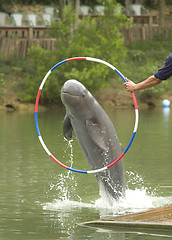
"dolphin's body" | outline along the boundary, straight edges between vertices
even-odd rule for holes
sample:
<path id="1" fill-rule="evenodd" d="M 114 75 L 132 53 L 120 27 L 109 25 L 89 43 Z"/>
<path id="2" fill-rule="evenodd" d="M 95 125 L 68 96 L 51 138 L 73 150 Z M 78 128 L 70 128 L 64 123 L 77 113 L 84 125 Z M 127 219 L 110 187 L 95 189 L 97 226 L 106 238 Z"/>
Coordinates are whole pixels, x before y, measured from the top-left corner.
<path id="1" fill-rule="evenodd" d="M 98 169 L 108 165 L 118 158 L 122 152 L 122 147 L 119 141 L 117 134 L 111 121 L 103 109 L 100 105 L 86 88 L 79 82 L 75 80 L 67 80 L 63 86 L 61 92 L 61 97 L 62 101 L 66 108 L 66 114 L 63 125 L 63 131 L 64 137 L 68 140 L 72 140 L 72 131 L 74 131 L 75 135 L 91 169 Z M 125 195 L 125 175 L 123 161 L 122 159 L 117 163 L 107 170 L 94 174 L 99 183 L 99 186 L 103 187 L 106 193 L 108 198 L 117 200 Z"/>

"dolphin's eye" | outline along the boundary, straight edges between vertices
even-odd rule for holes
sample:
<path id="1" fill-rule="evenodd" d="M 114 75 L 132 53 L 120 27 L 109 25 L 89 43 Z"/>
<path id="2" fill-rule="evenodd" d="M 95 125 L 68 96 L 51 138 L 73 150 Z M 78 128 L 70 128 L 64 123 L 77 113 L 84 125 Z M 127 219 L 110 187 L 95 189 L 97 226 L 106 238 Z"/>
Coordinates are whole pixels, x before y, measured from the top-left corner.
<path id="1" fill-rule="evenodd" d="M 85 93 L 82 93 L 82 97 L 84 98 L 85 97 Z"/>

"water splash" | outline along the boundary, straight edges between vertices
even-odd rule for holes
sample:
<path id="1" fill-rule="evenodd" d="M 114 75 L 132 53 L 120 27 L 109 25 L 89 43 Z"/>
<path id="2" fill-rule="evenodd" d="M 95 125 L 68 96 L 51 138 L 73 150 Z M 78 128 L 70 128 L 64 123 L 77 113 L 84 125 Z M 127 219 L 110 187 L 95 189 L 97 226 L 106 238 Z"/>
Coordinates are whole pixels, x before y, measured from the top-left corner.
<path id="1" fill-rule="evenodd" d="M 74 198 L 78 201 L 80 202 L 81 201 L 81 197 L 77 194 L 76 193 L 77 186 L 78 184 L 76 180 L 76 174 L 70 171 L 66 171 L 65 173 L 62 173 L 55 177 L 56 184 L 52 183 L 50 185 L 50 191 L 54 190 L 55 191 L 61 194 L 58 194 L 58 199 L 61 201 L 67 201 Z M 68 156 L 67 165 L 71 167 L 72 169 L 73 163 L 73 148 L 72 144 L 73 140 L 67 141 L 69 140 L 64 139 L 64 142 L 65 140 L 67 146 L 65 152 Z M 72 191 L 69 190 L 72 189 Z"/>
<path id="2" fill-rule="evenodd" d="M 101 197 L 88 203 L 82 201 L 81 197 L 75 192 L 77 192 L 76 188 L 77 184 L 74 173 L 69 172 L 65 175 L 61 173 L 58 178 L 61 181 L 55 186 L 57 191 L 60 191 L 60 196 L 52 202 L 48 202 L 42 205 L 44 210 L 58 211 L 63 209 L 63 211 L 68 211 L 72 209 L 80 208 L 84 208 L 93 209 L 96 211 L 98 211 L 101 218 L 104 217 L 125 214 L 129 213 L 133 213 L 155 208 L 171 204 L 172 200 L 172 196 L 168 197 L 162 197 L 157 195 L 157 189 L 150 189 L 152 188 L 144 185 L 146 185 L 142 177 L 140 177 L 137 173 L 131 172 L 127 172 L 128 176 L 126 194 L 125 198 L 122 198 L 117 201 L 113 199 L 113 203 L 109 204 L 109 199 L 106 198 L 107 195 L 100 192 Z M 72 185 L 74 193 L 72 196 L 70 193 L 70 189 Z M 132 185 L 132 189 L 128 187 Z M 75 200 L 73 199 L 75 194 Z M 65 182 L 68 181 L 68 184 Z"/>
<path id="3" fill-rule="evenodd" d="M 142 176 L 141 176 L 136 172 L 130 171 L 126 171 L 126 178 L 128 179 L 126 184 L 126 188 L 129 189 L 134 189 L 132 190 L 137 189 L 135 190 L 139 189 L 144 191 L 142 192 L 146 191 L 147 194 L 152 196 L 153 195 L 155 196 L 157 194 L 158 188 L 153 188 L 149 185 L 151 184 L 146 183 L 146 182 Z"/>
<path id="4" fill-rule="evenodd" d="M 75 209 L 85 208 L 90 209 L 95 209 L 93 210 L 99 212 L 100 218 L 111 216 L 133 213 L 144 211 L 158 207 L 164 206 L 170 204 L 172 200 L 172 197 L 165 198 L 163 197 L 156 197 L 150 196 L 146 194 L 146 191 L 140 190 L 129 190 L 129 188 L 126 192 L 126 198 L 121 199 L 117 201 L 114 201 L 113 205 L 108 205 L 108 202 L 105 202 L 105 201 L 102 197 L 90 203 L 86 203 L 79 201 L 75 201 L 68 199 L 64 200 L 56 199 L 52 202 L 48 202 L 42 205 L 44 210 L 57 211 L 62 210 L 66 212 L 68 212 Z"/>
<path id="5" fill-rule="evenodd" d="M 99 212 L 100 217 L 104 217 L 117 215 L 129 213 L 133 213 L 142 211 L 171 204 L 172 200 L 172 196 L 168 197 L 157 196 L 158 189 L 154 188 L 154 190 L 138 173 L 131 171 L 126 171 L 126 180 L 127 178 L 126 187 L 126 194 L 125 198 L 120 198 L 118 201 L 114 200 L 109 201 L 106 194 L 104 189 L 100 186 L 99 190 L 99 194 L 100 198 L 96 197 L 99 195 L 93 195 L 93 200 L 89 202 L 85 202 L 87 198 L 85 198 L 85 201 L 81 198 L 85 193 L 79 190 L 78 184 L 80 179 L 78 175 L 70 171 L 66 171 L 55 176 L 55 184 L 51 183 L 50 186 L 50 191 L 54 191 L 56 194 L 53 201 L 42 204 L 44 210 L 57 211 L 63 210 L 68 212 L 74 209 L 78 209 L 83 208 L 92 209 Z M 65 153 L 68 157 L 67 164 L 68 166 L 72 167 L 74 159 L 72 141 L 65 140 L 66 144 L 66 148 Z M 93 194 L 90 192 L 86 194 Z"/>

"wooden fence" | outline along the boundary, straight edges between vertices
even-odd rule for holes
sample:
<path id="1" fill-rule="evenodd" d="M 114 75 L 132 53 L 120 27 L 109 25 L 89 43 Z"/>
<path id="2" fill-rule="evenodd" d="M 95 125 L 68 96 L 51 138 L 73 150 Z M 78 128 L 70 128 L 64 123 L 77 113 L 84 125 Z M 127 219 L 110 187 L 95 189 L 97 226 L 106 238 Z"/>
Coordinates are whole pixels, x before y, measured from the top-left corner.
<path id="1" fill-rule="evenodd" d="M 172 26 L 166 26 L 162 28 L 160 28 L 158 24 L 156 25 L 146 25 L 142 26 L 140 25 L 136 25 L 131 28 L 126 28 L 122 30 L 122 34 L 125 40 L 126 45 L 127 44 L 133 42 L 148 40 L 151 40 L 158 36 L 160 36 L 166 38 L 172 38 Z"/>
<path id="2" fill-rule="evenodd" d="M 7 57 L 13 54 L 20 58 L 20 57 L 24 58 L 27 56 L 28 48 L 32 45 L 40 45 L 42 48 L 50 50 L 54 50 L 55 48 L 55 39 L 51 38 L 50 37 L 48 33 L 49 27 L 33 27 L 35 28 L 29 27 L 0 27 L 0 54 L 6 57 Z"/>
<path id="3" fill-rule="evenodd" d="M 4 56 L 5 57 L 7 57 L 14 54 L 19 58 L 24 58 L 26 57 L 28 52 L 28 48 L 32 45 L 38 45 L 45 49 L 50 50 L 54 50 L 55 48 L 55 39 L 48 38 L 42 39 L 30 39 L 32 40 L 26 39 L 15 39 L 7 38 L 4 38 L 0 39 L 0 54 Z"/>
<path id="4" fill-rule="evenodd" d="M 30 28 L 0 27 L 0 54 L 7 57 L 13 54 L 20 58 L 26 58 L 29 46 L 34 45 L 40 45 L 42 48 L 50 50 L 55 50 L 55 40 L 49 36 L 47 32 L 48 28 Z M 167 26 L 161 29 L 160 29 L 158 25 L 152 25 L 148 24 L 146 25 L 136 24 L 131 28 L 127 28 L 120 30 L 125 40 L 126 44 L 142 40 L 150 40 L 160 35 L 161 35 L 167 38 L 172 38 L 172 26 Z"/>

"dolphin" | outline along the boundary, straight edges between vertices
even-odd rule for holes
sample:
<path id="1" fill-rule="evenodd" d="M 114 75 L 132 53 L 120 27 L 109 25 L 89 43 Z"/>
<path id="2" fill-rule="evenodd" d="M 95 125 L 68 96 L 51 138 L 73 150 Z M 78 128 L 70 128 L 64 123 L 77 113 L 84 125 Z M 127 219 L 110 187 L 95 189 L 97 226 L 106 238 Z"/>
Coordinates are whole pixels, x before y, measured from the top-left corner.
<path id="1" fill-rule="evenodd" d="M 91 169 L 98 169 L 106 166 L 111 163 L 121 155 L 122 151 L 122 146 L 119 141 L 117 134 L 111 121 L 105 111 L 92 95 L 85 87 L 85 86 L 78 81 L 72 79 L 65 82 L 61 90 L 61 98 L 62 102 L 65 106 L 66 110 L 66 115 L 64 119 L 63 126 L 63 131 L 64 137 L 68 140 L 72 140 L 72 132 L 74 132 L 75 136 L 89 165 Z M 99 184 L 100 190 L 107 194 L 104 194 L 107 199 L 116 200 L 120 198 L 125 196 L 125 174 L 123 160 L 122 158 L 121 160 L 107 170 L 100 172 L 94 174 Z"/>

